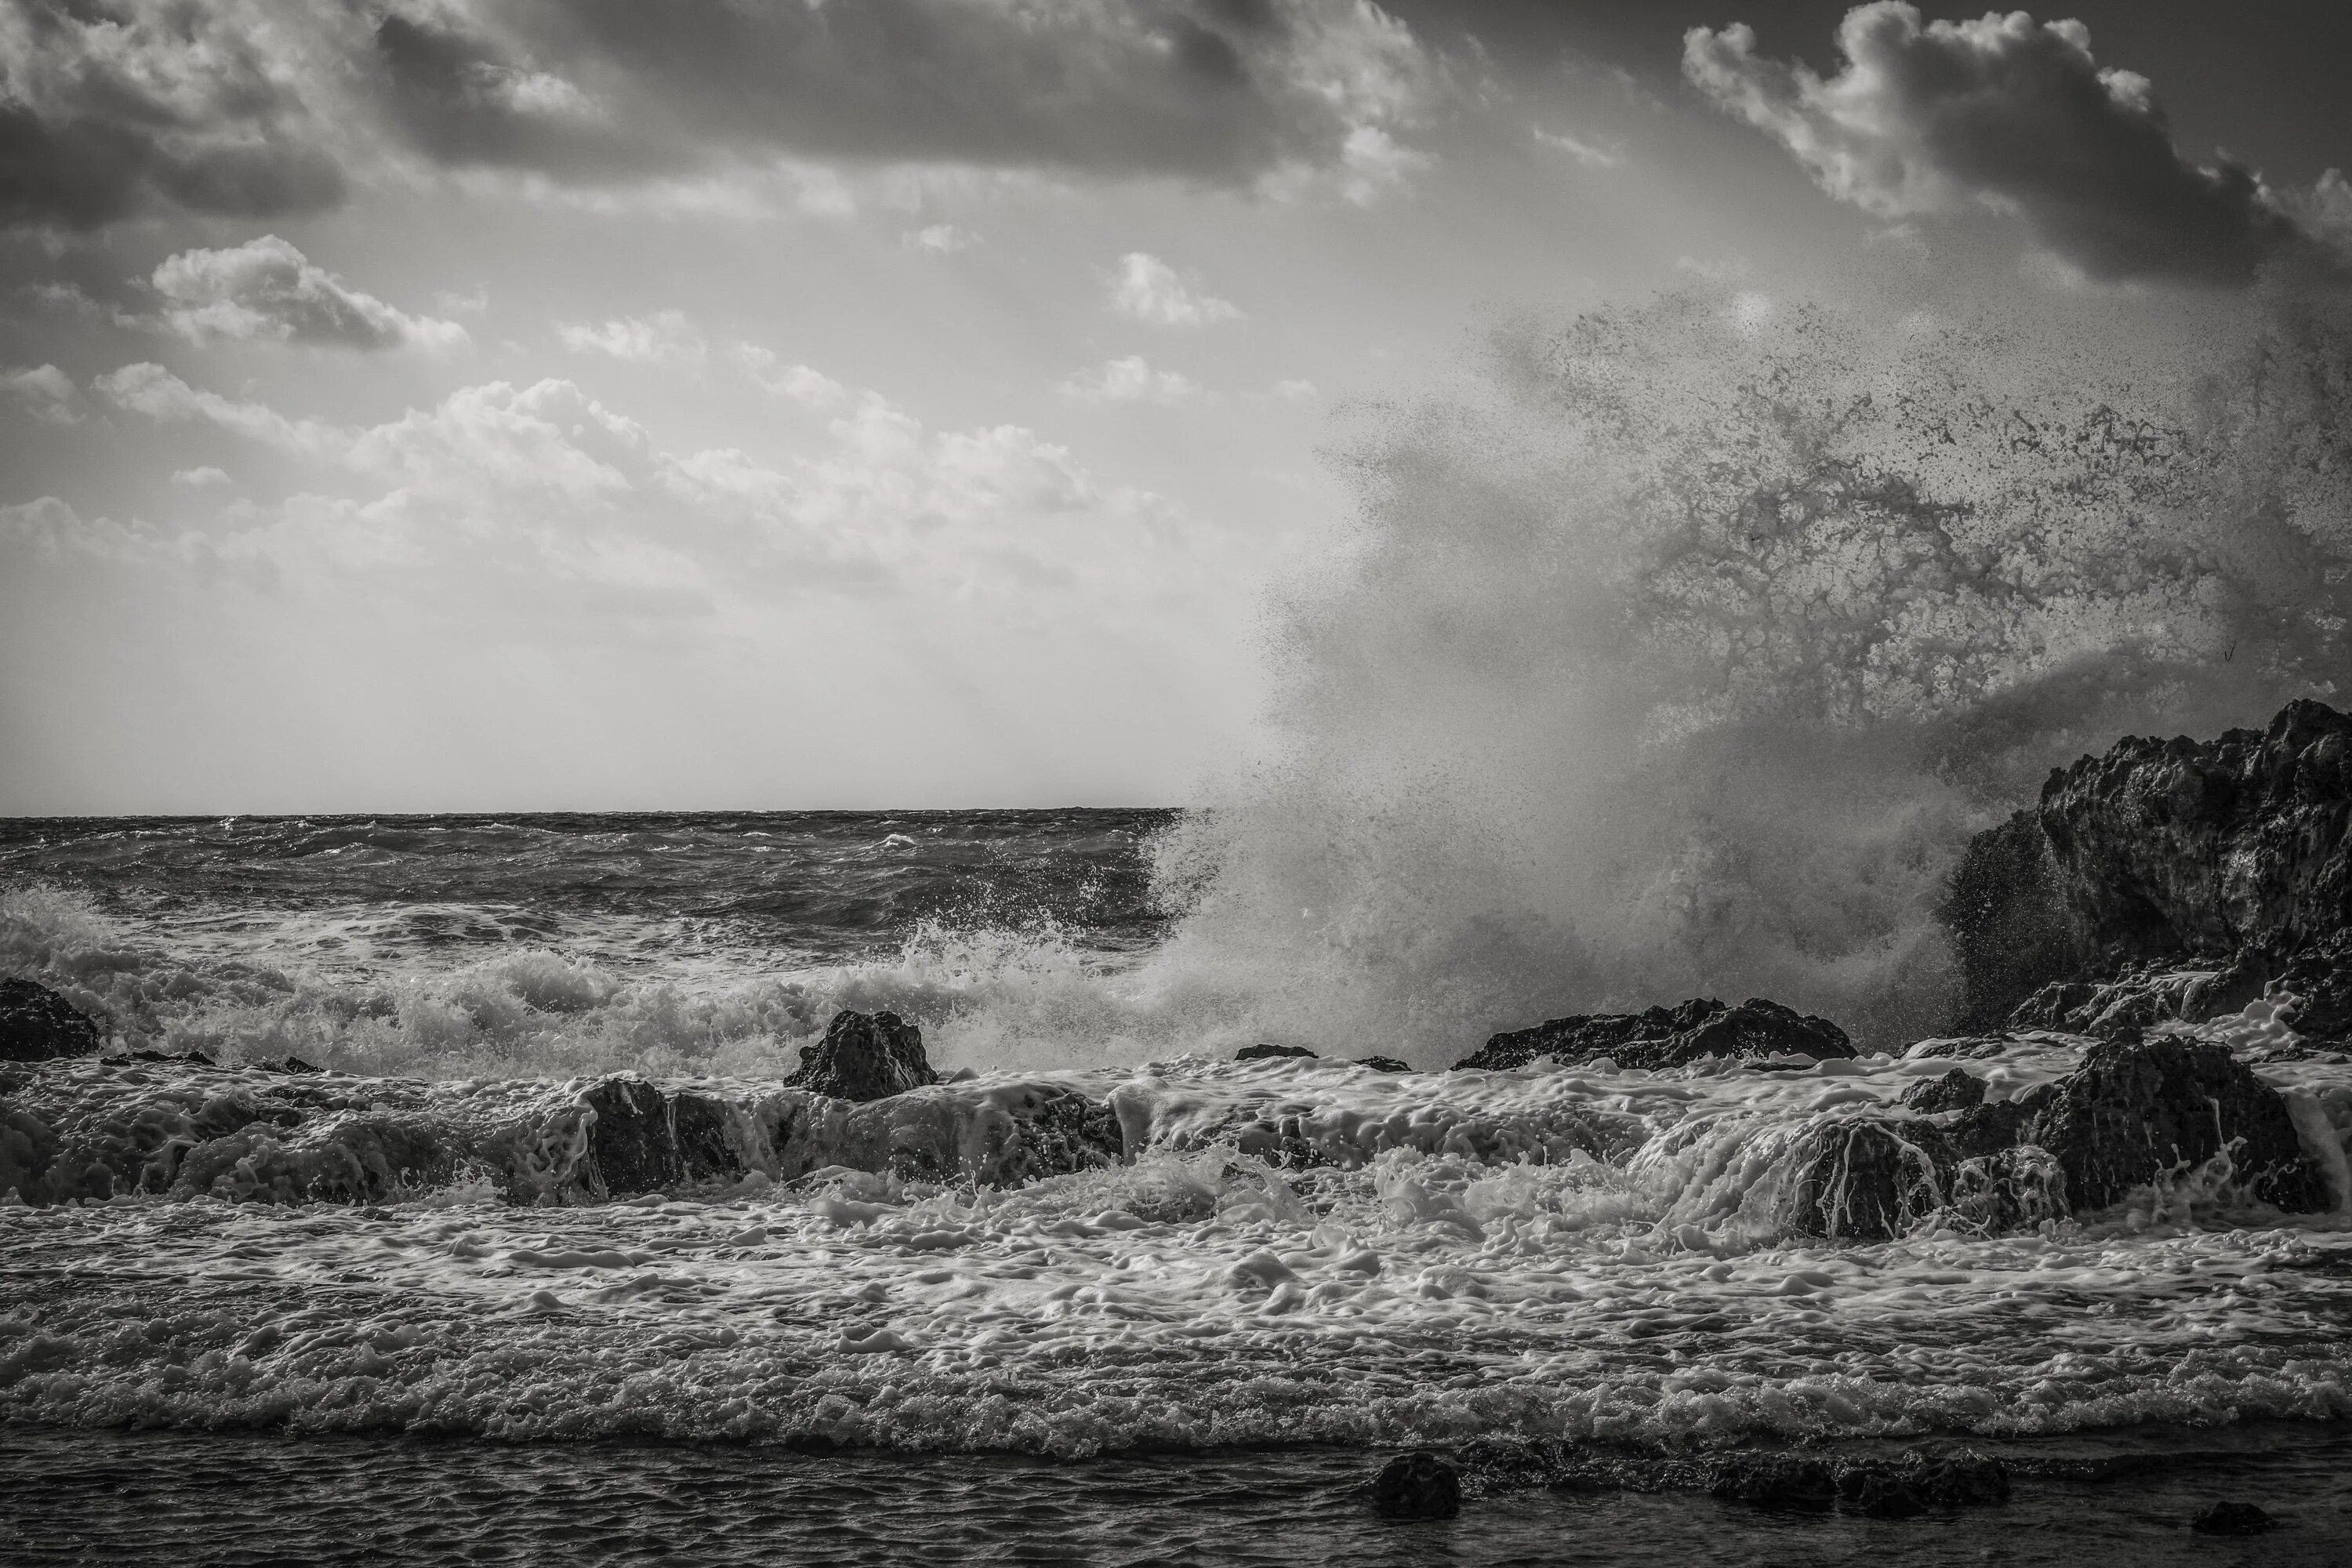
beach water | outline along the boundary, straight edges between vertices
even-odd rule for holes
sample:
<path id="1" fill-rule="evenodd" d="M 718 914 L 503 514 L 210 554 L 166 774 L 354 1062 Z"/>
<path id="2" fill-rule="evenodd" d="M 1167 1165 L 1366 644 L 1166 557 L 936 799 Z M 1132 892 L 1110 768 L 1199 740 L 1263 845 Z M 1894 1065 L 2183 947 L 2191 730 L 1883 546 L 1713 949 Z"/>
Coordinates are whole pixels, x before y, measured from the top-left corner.
<path id="1" fill-rule="evenodd" d="M 874 816 L 14 822 L 0 830 L 0 955 L 111 1022 L 110 1058 L 44 1067 L 11 1102 L 116 1147 L 199 1140 L 174 1176 L 72 1205 L 0 1208 L 0 1428 L 9 1452 L 12 1561 L 210 1560 L 951 1561 L 1456 1562 L 2051 1561 L 2126 1542 L 2153 1561 L 2323 1562 L 2352 1521 L 2339 1423 L 2352 1412 L 2352 1247 L 2341 1186 L 2352 1068 L 2326 1055 L 2263 1065 L 2336 1173 L 2338 1213 L 2291 1217 L 2253 1205 L 2205 1169 L 2097 1215 L 1996 1227 L 1956 1206 L 1890 1242 L 1801 1235 L 1793 1208 L 1803 1132 L 1950 1069 L 1958 1046 L 1930 1041 L 1849 1061 L 1392 1073 L 1348 1060 L 1416 1044 L 1360 1036 L 1321 1059 L 1230 1060 L 1258 1020 L 1164 968 L 1176 925 L 1151 872 L 1167 813 L 1040 812 Z M 956 1106 L 1038 1085 L 1075 1088 L 1116 1108 L 1129 1163 L 1002 1187 L 832 1169 L 591 1202 L 550 1155 L 522 1203 L 511 1127 L 556 1128 L 590 1075 L 632 1070 L 738 1105 L 748 1127 L 835 1008 L 887 1005 L 921 1024 Z M 1906 1521 L 1777 1515 L 1675 1484 L 1676 1460 L 1745 1448 L 1885 1448 L 1922 1436 L 1965 1437 L 2011 1464 L 2011 1504 Z M 1501 1440 L 1612 1457 L 1618 1484 L 1551 1487 L 1473 1468 L 1471 1503 L 1449 1524 L 1383 1524 L 1357 1489 L 1385 1453 Z M 2084 1042 L 2045 1035 L 1968 1058 L 1997 1100 L 2063 1075 Z M 2189 1515 L 2222 1495 L 2259 1502 L 2289 1522 L 2249 1549 L 2187 1532 Z M 427 1175 L 360 1203 L 307 1201 L 385 1148 Z M 2260 1004 L 2214 1027 L 2243 1047 L 2282 1037 Z"/>

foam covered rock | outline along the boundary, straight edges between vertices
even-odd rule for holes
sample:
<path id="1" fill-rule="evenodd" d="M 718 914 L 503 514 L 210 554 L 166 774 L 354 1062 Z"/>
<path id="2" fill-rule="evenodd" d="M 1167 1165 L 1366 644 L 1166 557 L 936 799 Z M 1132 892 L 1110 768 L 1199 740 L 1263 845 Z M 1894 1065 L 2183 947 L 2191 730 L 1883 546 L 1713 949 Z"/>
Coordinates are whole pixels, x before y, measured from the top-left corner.
<path id="1" fill-rule="evenodd" d="M 1567 1066 L 1607 1058 L 1623 1068 L 1653 1070 L 1681 1066 L 1708 1057 L 1751 1058 L 1786 1055 L 1815 1058 L 1849 1058 L 1856 1054 L 1850 1039 L 1837 1025 L 1761 998 L 1751 998 L 1734 1007 L 1714 999 L 1694 998 L 1672 1008 L 1654 1006 L 1641 1014 L 1572 1016 L 1491 1037 L 1482 1049 L 1454 1064 L 1457 1068 L 1516 1069 L 1545 1056 Z"/>

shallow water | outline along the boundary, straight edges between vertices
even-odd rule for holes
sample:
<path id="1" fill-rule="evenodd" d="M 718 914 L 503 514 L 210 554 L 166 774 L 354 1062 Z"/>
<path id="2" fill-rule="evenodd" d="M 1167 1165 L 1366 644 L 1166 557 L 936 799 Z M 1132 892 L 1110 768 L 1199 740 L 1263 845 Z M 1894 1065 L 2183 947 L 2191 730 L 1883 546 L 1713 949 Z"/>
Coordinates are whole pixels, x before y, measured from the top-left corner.
<path id="1" fill-rule="evenodd" d="M 2015 1490 L 2007 1505 L 1897 1521 L 1770 1512 L 1693 1493 L 1527 1489 L 1476 1497 L 1454 1521 L 1402 1523 L 1372 1517 L 1356 1490 L 1375 1461 L 1357 1450 L 1297 1447 L 1126 1457 L 1085 1462 L 602 1443 L 555 1447 L 0 1427 L 0 1459 L 13 1483 L 0 1500 L 0 1545 L 15 1563 L 537 1562 L 749 1564 L 952 1563 L 1463 1564 L 1864 1564 L 1893 1560 L 1932 1567 L 1979 1563 L 2335 1564 L 2352 1534 L 2352 1442 L 2293 1427 L 2147 1435 L 2134 1443 L 2006 1445 Z M 2281 1526 L 2250 1541 L 2194 1535 L 2186 1521 L 2221 1496 L 2265 1507 Z"/>

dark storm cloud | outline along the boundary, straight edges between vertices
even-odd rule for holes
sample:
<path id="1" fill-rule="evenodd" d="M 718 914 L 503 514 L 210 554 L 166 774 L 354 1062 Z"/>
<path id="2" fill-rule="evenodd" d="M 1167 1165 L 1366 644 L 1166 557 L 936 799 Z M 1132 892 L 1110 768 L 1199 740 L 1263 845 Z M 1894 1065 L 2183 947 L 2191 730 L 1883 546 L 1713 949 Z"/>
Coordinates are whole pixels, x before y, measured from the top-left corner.
<path id="1" fill-rule="evenodd" d="M 278 47 L 284 32 L 268 16 L 238 4 L 167 4 L 143 0 L 10 0 L 0 7 L 0 226 L 89 229 L 142 211 L 171 210 L 262 218 L 330 206 L 343 195 L 343 174 L 324 149 Z"/>
<path id="2" fill-rule="evenodd" d="M 2024 12 L 1923 25 L 1918 9 L 1899 0 L 1885 0 L 1850 11 L 1837 33 L 1846 67 L 1834 78 L 1757 55 L 1753 30 L 1694 28 L 1685 37 L 1685 72 L 1714 101 L 1778 139 L 1831 194 L 1890 219 L 1952 211 L 1971 203 L 2018 215 L 2047 249 L 2095 278 L 2244 281 L 2266 259 L 2316 247 L 2253 172 L 2226 160 L 2204 168 L 2181 156 L 2147 79 L 2129 71 L 2098 67 L 2086 28 L 2074 21 L 2036 24 Z"/>
<path id="3" fill-rule="evenodd" d="M 1421 91 L 1424 63 L 1408 31 L 1373 8 L 1339 0 L 1220 0 L 1103 5 L 1086 0 L 861 0 L 861 4 L 745 5 L 727 0 L 530 0 L 529 4 L 410 6 L 385 16 L 373 46 L 394 116 L 416 142 L 443 162 L 521 167 L 585 178 L 694 165 L 714 151 L 856 161 L 915 161 L 1243 182 L 1286 162 L 1334 163 L 1352 130 L 1403 112 Z"/>

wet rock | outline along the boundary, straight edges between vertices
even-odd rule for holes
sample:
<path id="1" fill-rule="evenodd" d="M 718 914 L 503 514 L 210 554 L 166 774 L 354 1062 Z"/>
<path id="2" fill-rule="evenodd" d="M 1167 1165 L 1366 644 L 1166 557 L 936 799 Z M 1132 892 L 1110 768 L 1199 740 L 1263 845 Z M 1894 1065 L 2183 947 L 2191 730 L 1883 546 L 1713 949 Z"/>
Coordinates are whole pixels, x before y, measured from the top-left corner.
<path id="1" fill-rule="evenodd" d="M 1118 1164 L 1124 1158 L 1123 1138 L 1116 1113 L 1110 1105 L 1059 1087 L 1031 1085 L 1002 1104 L 1011 1125 L 992 1128 L 983 1141 L 983 1162 L 991 1180 L 1001 1185 L 1016 1185 L 1036 1179 Z"/>
<path id="2" fill-rule="evenodd" d="M 1807 1131 L 1798 1152 L 1800 1173 L 1793 1191 L 1791 1229 L 1836 1240 L 1882 1240 L 1906 1234 L 1917 1222 L 1943 1205 L 1943 1185 L 1937 1166 L 1948 1161 L 1937 1128 L 1922 1122 L 1897 1123 L 1882 1118 L 1846 1117 L 1823 1120 Z"/>
<path id="3" fill-rule="evenodd" d="M 2279 1521 L 2259 1506 L 2225 1499 L 2214 1503 L 2192 1518 L 2190 1527 L 2193 1531 L 2203 1534 L 2242 1536 L 2263 1533 L 2275 1527 Z"/>
<path id="4" fill-rule="evenodd" d="M 2087 1052 L 2080 1068 L 2058 1083 L 2034 1117 L 2032 1141 L 2048 1151 L 2065 1173 L 2067 1201 L 2076 1214 L 2110 1206 L 2133 1188 L 2197 1167 L 2232 1144 L 2233 1181 L 2257 1197 L 2288 1212 L 2317 1212 L 2331 1205 L 2325 1177 L 2305 1158 L 2283 1100 L 2221 1044 L 2174 1034 L 2103 1041 Z"/>
<path id="5" fill-rule="evenodd" d="M 1731 1007 L 1715 999 L 1694 998 L 1673 1008 L 1653 1007 L 1642 1014 L 1574 1016 L 1492 1036 L 1481 1050 L 1455 1064 L 1457 1068 L 1515 1069 L 1546 1055 L 1568 1066 L 1607 1057 L 1626 1069 L 1651 1070 L 1684 1065 L 1706 1057 L 1758 1058 L 1787 1054 L 1819 1058 L 1847 1058 L 1856 1054 L 1849 1038 L 1836 1024 L 1756 997 Z"/>
<path id="6" fill-rule="evenodd" d="M 1307 1047 L 1265 1043 L 1258 1043 L 1237 1049 L 1234 1058 L 1236 1061 L 1276 1058 L 1300 1058 L 1316 1059 L 1318 1054 Z"/>
<path id="7" fill-rule="evenodd" d="M 868 1015 L 845 1009 L 835 1016 L 819 1044 L 804 1050 L 799 1068 L 784 1080 L 788 1085 L 847 1100 L 872 1101 L 939 1081 L 923 1049 L 919 1029 L 886 1010 Z"/>
<path id="8" fill-rule="evenodd" d="M 0 979 L 0 1061 L 31 1062 L 96 1054 L 101 1042 L 101 1032 L 94 1021 L 50 989 L 26 979 Z"/>
<path id="9" fill-rule="evenodd" d="M 1934 1114 L 1973 1108 L 1982 1103 L 1985 1093 L 1985 1081 L 1956 1067 L 1938 1079 L 1922 1080 L 1906 1090 L 1900 1100 L 1905 1106 L 1926 1114 Z"/>
<path id="10" fill-rule="evenodd" d="M 588 1154 L 583 1169 L 583 1184 L 592 1196 L 616 1197 L 665 1190 L 688 1183 L 741 1174 L 746 1167 L 727 1135 L 730 1116 L 724 1102 L 690 1091 L 665 1092 L 634 1077 L 614 1077 L 593 1084 L 581 1099 L 594 1114 L 588 1130 Z"/>
<path id="11" fill-rule="evenodd" d="M 1401 1520 L 1431 1520 L 1454 1517 L 1460 1512 L 1461 1487 L 1457 1471 L 1433 1452 L 1418 1451 L 1392 1458 L 1380 1470 L 1370 1485 L 1374 1509 L 1384 1517 Z"/>
<path id="12" fill-rule="evenodd" d="M 1940 917 L 1955 934 L 1962 992 L 1957 1026 L 1965 1031 L 2001 1028 L 2023 999 L 2074 976 L 2088 960 L 2065 904 L 2056 858 L 2036 811 L 2025 810 L 1970 840 L 1956 868 Z"/>
<path id="13" fill-rule="evenodd" d="M 1412 1070 L 1407 1062 L 1385 1056 L 1374 1055 L 1355 1059 L 1355 1064 L 1375 1071 L 1396 1073 L 1406 1073 Z"/>

